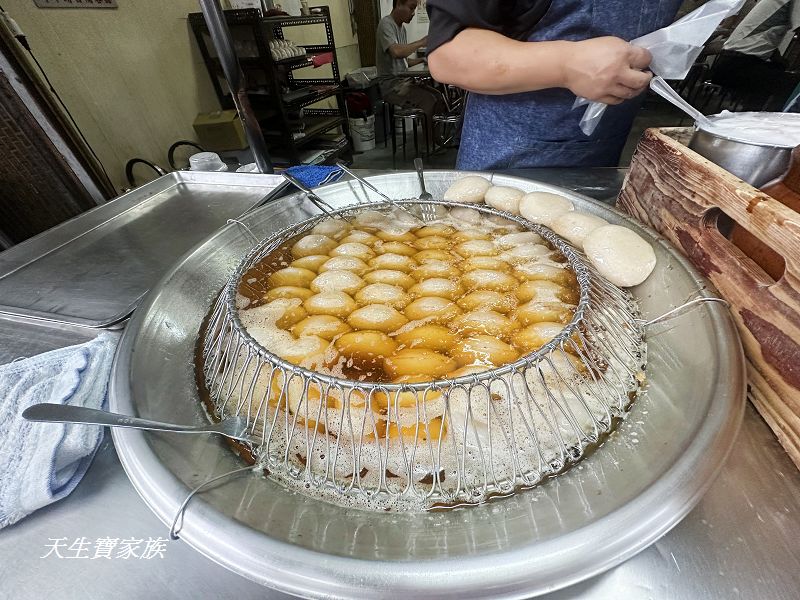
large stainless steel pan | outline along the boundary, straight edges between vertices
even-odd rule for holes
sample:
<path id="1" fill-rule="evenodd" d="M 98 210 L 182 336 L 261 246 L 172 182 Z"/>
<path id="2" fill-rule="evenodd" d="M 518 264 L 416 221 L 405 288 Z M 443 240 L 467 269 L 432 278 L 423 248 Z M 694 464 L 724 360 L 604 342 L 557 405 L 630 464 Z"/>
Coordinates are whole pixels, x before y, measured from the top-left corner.
<path id="1" fill-rule="evenodd" d="M 636 401 L 628 418 L 594 455 L 557 479 L 511 498 L 471 508 L 421 514 L 374 513 L 345 509 L 297 495 L 253 474 L 240 476 L 203 494 L 188 506 L 181 538 L 211 559 L 253 580 L 290 593 L 316 597 L 528 597 L 568 585 L 612 567 L 648 546 L 680 521 L 707 490 L 734 441 L 744 408 L 745 377 L 741 349 L 730 315 L 718 305 L 705 305 L 649 333 L 649 392 Z M 251 244 L 239 225 L 221 230 L 182 259 L 150 294 L 127 328 L 116 357 L 111 387 L 111 409 L 154 419 L 198 423 L 205 419 L 196 392 L 192 360 L 200 324 L 221 286 Z M 115 429 L 113 436 L 123 465 L 141 496 L 165 523 L 170 523 L 189 489 L 211 477 L 241 465 L 224 444 L 214 440 Z M 706 282 L 666 243 L 613 210 L 560 188 L 507 176 L 494 176 L 495 182 L 530 190 L 554 191 L 569 196 L 579 208 L 633 228 L 653 242 L 659 262 L 653 276 L 635 290 L 645 316 L 656 316 L 698 294 L 709 294 Z M 246 222 L 257 235 L 264 236 L 317 211 L 298 195 L 280 200 L 252 214 Z M 378 187 L 399 198 L 417 195 L 417 181 L 414 173 L 396 173 L 371 178 Z M 346 182 L 325 187 L 320 193 L 333 206 L 343 206 L 367 195 L 358 184 Z M 429 190 L 437 198 L 460 173 L 435 170 L 428 175 Z"/>

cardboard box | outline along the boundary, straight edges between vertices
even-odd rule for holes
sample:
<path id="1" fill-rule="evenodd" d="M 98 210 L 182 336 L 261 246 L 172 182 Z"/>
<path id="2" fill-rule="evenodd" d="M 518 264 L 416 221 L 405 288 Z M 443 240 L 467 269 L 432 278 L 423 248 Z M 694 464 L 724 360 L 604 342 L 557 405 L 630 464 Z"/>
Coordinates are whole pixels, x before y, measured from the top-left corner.
<path id="1" fill-rule="evenodd" d="M 193 127 L 197 135 L 200 145 L 208 151 L 225 151 L 246 149 L 248 145 L 242 122 L 239 118 L 236 110 L 219 110 L 212 112 L 198 114 L 193 123 Z"/>

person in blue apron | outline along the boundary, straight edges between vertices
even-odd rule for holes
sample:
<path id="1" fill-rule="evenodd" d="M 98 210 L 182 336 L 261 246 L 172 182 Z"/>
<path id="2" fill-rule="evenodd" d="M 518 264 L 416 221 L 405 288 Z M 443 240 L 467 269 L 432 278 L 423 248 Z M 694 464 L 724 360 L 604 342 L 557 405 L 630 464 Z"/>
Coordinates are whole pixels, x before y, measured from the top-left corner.
<path id="1" fill-rule="evenodd" d="M 429 66 L 434 79 L 469 90 L 457 165 L 459 169 L 482 170 L 534 167 L 583 167 L 616 166 L 651 76 L 646 70 L 651 58 L 649 52 L 626 42 L 671 23 L 682 0 L 427 0 L 430 23 L 428 39 Z M 577 96 L 611 104 L 591 137 L 582 133 L 579 124 L 585 108 L 572 109 Z"/>

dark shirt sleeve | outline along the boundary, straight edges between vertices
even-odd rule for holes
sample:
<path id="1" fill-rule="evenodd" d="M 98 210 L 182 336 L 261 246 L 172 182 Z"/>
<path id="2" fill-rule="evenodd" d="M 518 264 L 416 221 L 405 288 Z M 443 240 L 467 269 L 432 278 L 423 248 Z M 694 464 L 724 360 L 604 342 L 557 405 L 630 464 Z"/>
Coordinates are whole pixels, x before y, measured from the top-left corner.
<path id="1" fill-rule="evenodd" d="M 551 0 L 427 0 L 427 8 L 430 22 L 428 35 L 427 52 L 431 53 L 437 48 L 451 40 L 464 29 L 471 28 L 487 29 L 517 40 L 526 40 L 549 8 Z"/>

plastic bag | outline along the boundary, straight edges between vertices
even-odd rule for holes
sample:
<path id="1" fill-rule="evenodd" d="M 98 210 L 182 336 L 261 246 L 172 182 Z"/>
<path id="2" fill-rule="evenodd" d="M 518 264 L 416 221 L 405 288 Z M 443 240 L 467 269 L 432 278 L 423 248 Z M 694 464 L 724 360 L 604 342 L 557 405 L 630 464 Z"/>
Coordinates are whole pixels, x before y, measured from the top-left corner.
<path id="1" fill-rule="evenodd" d="M 702 51 L 704 45 L 724 19 L 738 12 L 744 4 L 746 0 L 711 0 L 699 8 L 666 27 L 632 40 L 631 44 L 647 49 L 652 55 L 650 70 L 655 74 L 667 79 L 684 79 Z M 607 105 L 599 102 L 590 102 L 583 98 L 577 98 L 572 109 L 588 104 L 580 123 L 581 131 L 588 136 L 593 133 L 604 113 Z"/>

